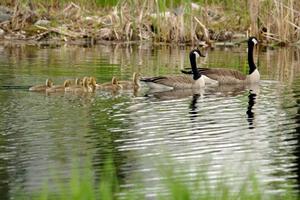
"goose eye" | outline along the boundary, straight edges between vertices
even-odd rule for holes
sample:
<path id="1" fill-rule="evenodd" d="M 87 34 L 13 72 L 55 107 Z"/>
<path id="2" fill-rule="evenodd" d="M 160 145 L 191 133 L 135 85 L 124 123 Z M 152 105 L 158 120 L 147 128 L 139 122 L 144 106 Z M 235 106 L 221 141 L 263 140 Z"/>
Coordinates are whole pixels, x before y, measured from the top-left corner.
<path id="1" fill-rule="evenodd" d="M 253 37 L 252 41 L 255 45 L 259 42 L 254 38 Z"/>

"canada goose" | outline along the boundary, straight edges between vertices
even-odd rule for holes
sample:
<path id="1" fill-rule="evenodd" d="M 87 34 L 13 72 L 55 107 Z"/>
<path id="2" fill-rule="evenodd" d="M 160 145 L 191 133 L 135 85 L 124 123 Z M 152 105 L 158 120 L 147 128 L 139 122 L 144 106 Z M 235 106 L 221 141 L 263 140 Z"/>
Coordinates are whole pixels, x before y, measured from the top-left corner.
<path id="1" fill-rule="evenodd" d="M 128 90 L 129 89 L 138 89 L 140 86 L 139 80 L 140 74 L 135 72 L 134 72 L 132 77 L 132 81 L 122 80 L 124 81 L 118 81 L 119 84 L 122 85 L 122 89 Z"/>
<path id="2" fill-rule="evenodd" d="M 155 89 L 165 89 L 169 90 L 174 89 L 179 89 L 196 88 L 200 88 L 205 86 L 205 84 L 203 76 L 201 76 L 201 72 L 197 69 L 196 58 L 202 56 L 200 57 L 204 57 L 198 49 L 196 49 L 191 51 L 189 55 L 191 67 L 192 69 L 193 79 L 189 76 L 185 75 L 163 76 L 146 78 L 141 78 L 140 81 L 142 81 L 146 83 L 150 88 Z"/>
<path id="3" fill-rule="evenodd" d="M 63 85 L 55 85 L 51 87 L 46 89 L 47 94 L 48 93 L 57 92 L 64 92 L 67 87 L 71 86 L 72 82 L 71 80 L 65 80 Z"/>
<path id="4" fill-rule="evenodd" d="M 45 85 L 39 85 L 33 86 L 29 88 L 29 91 L 34 91 L 39 92 L 46 91 L 47 88 L 51 88 L 53 85 L 53 83 L 51 79 L 46 79 L 46 81 Z"/>
<path id="5" fill-rule="evenodd" d="M 206 83 L 210 83 L 215 82 L 219 84 L 230 84 L 251 83 L 255 83 L 259 82 L 260 78 L 260 75 L 258 70 L 254 62 L 253 55 L 254 46 L 258 43 L 258 40 L 254 37 L 250 37 L 248 40 L 248 56 L 249 74 L 245 75 L 240 72 L 236 70 L 227 69 L 223 68 L 201 68 L 197 69 L 201 72 L 202 75 L 206 76 L 205 79 Z M 192 73 L 191 69 L 190 71 L 182 70 L 183 73 L 188 74 L 192 74 Z"/>
<path id="6" fill-rule="evenodd" d="M 68 92 L 76 92 L 74 93 L 80 92 L 78 93 L 84 92 L 88 92 L 89 77 L 84 77 L 82 80 L 82 86 L 81 84 L 77 85 L 73 85 L 65 88 L 65 91 Z"/>
<path id="7" fill-rule="evenodd" d="M 101 84 L 96 84 L 96 89 L 105 90 L 116 91 L 120 89 L 122 89 L 122 85 L 120 85 L 117 79 L 115 78 L 117 77 L 112 77 L 112 81 L 110 82 L 105 83 Z"/>

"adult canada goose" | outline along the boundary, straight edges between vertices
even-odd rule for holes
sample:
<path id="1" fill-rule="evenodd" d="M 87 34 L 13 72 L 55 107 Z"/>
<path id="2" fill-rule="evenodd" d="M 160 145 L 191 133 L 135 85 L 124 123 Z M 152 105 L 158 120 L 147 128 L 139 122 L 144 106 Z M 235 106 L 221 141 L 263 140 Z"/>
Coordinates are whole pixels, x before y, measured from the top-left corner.
<path id="1" fill-rule="evenodd" d="M 214 82 L 220 84 L 240 84 L 255 83 L 259 82 L 260 78 L 260 74 L 254 62 L 253 55 L 254 46 L 258 43 L 258 40 L 254 37 L 250 37 L 248 40 L 248 56 L 249 74 L 245 75 L 240 72 L 236 70 L 227 69 L 223 68 L 201 68 L 197 69 L 201 72 L 201 74 L 208 78 L 205 78 L 206 83 L 212 83 Z M 184 70 L 182 70 L 183 73 L 188 74 L 193 74 L 192 70 L 188 71 Z"/>
<path id="2" fill-rule="evenodd" d="M 29 91 L 34 91 L 39 92 L 46 91 L 47 88 L 51 88 L 53 85 L 53 83 L 51 79 L 46 79 L 46 83 L 43 85 L 39 85 L 33 86 L 29 88 Z"/>
<path id="3" fill-rule="evenodd" d="M 139 80 L 140 74 L 135 72 L 133 74 L 132 81 L 128 81 L 124 80 L 122 81 L 118 81 L 118 83 L 123 87 L 121 88 L 127 90 L 131 89 L 135 89 L 135 90 L 139 88 L 140 86 Z"/>
<path id="4" fill-rule="evenodd" d="M 165 90 L 165 89 L 169 90 L 174 89 L 179 89 L 196 88 L 200 88 L 205 86 L 204 78 L 201 74 L 201 72 L 197 69 L 196 58 L 202 56 L 200 57 L 204 57 L 198 49 L 196 49 L 191 51 L 189 55 L 191 67 L 192 69 L 193 79 L 189 76 L 185 75 L 163 76 L 154 77 L 146 78 L 141 78 L 140 81 L 142 81 L 146 83 L 150 88 L 155 89 L 161 89 Z"/>
<path id="5" fill-rule="evenodd" d="M 112 81 L 110 82 L 105 83 L 101 84 L 96 84 L 96 89 L 105 90 L 114 91 L 118 91 L 116 90 L 122 89 L 122 85 L 120 85 L 117 79 L 115 78 L 117 77 L 112 77 Z"/>

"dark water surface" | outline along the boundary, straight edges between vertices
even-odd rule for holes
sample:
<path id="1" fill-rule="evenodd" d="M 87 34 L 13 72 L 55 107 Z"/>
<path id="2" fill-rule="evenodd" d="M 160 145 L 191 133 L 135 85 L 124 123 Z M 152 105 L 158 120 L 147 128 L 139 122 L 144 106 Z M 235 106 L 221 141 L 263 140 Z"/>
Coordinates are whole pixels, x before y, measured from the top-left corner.
<path id="1" fill-rule="evenodd" d="M 149 194 L 159 188 L 157 181 L 160 177 L 157 168 L 158 163 L 171 164 L 165 157 L 170 158 L 175 163 L 185 165 L 184 170 L 190 174 L 189 180 L 199 169 L 205 168 L 212 182 L 225 175 L 233 185 L 242 182 L 250 171 L 254 171 L 259 181 L 264 184 L 267 192 L 276 193 L 289 186 L 298 189 L 300 178 L 300 50 L 295 48 L 277 49 L 269 49 L 261 48 L 256 55 L 262 80 L 260 85 L 249 88 L 233 87 L 206 88 L 196 93 L 188 90 L 151 93 L 145 87 L 136 94 L 129 91 L 115 94 L 98 91 L 92 94 L 78 95 L 60 93 L 48 95 L 41 93 L 28 92 L 28 86 L 44 83 L 46 78 L 50 78 L 59 85 L 64 79 L 94 75 L 98 82 L 110 81 L 112 75 L 122 79 L 130 79 L 133 72 L 137 71 L 146 76 L 170 74 L 179 74 L 180 69 L 189 66 L 188 54 L 191 47 L 165 46 L 154 46 L 147 44 L 132 45 L 108 44 L 87 48 L 75 46 L 43 47 L 5 44 L 0 47 L 0 192 L 2 199 L 11 199 L 20 191 L 28 193 L 35 192 L 54 177 L 68 177 L 75 160 L 79 160 L 79 167 L 84 167 L 85 161 L 90 160 L 96 175 L 100 174 L 106 155 L 112 155 L 123 187 L 129 187 L 135 174 L 139 174 L 140 179 L 145 185 Z M 247 73 L 246 46 L 218 49 L 207 51 L 207 57 L 201 61 L 202 65 L 210 67 L 228 67 Z"/>

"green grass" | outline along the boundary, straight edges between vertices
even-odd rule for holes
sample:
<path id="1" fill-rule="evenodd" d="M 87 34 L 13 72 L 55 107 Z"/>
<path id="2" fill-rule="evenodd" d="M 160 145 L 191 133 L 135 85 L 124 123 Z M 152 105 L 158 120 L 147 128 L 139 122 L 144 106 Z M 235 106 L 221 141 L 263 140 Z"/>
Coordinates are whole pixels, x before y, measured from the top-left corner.
<path id="1" fill-rule="evenodd" d="M 230 200 L 234 199 L 239 200 L 259 200 L 264 199 L 268 200 L 274 199 L 295 200 L 299 198 L 293 191 L 288 189 L 278 195 L 266 194 L 262 186 L 259 182 L 254 173 L 248 174 L 244 182 L 239 185 L 234 185 L 230 184 L 226 177 L 219 177 L 217 183 L 211 183 L 205 170 L 199 171 L 190 181 L 186 178 L 191 176 L 182 171 L 172 167 L 175 163 L 170 161 L 168 166 L 160 167 L 158 168 L 161 178 L 162 192 L 157 190 L 156 199 L 188 200 L 192 199 L 203 200 Z M 102 173 L 98 181 L 95 181 L 95 175 L 93 172 L 91 163 L 87 164 L 83 170 L 79 170 L 76 166 L 72 171 L 70 179 L 68 182 L 63 182 L 58 179 L 54 182 L 56 191 L 51 191 L 48 187 L 49 183 L 44 185 L 42 189 L 34 194 L 28 195 L 18 195 L 15 199 L 55 200 L 99 200 L 126 199 L 148 199 L 143 192 L 146 188 L 137 182 L 132 188 L 122 188 L 117 176 L 113 161 L 109 158 L 103 166 Z"/>

